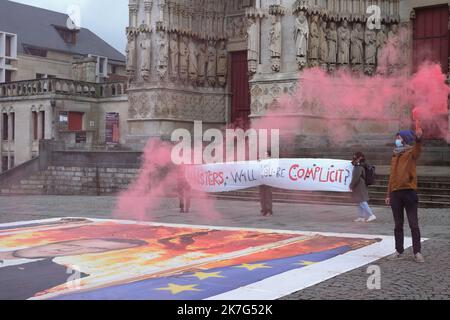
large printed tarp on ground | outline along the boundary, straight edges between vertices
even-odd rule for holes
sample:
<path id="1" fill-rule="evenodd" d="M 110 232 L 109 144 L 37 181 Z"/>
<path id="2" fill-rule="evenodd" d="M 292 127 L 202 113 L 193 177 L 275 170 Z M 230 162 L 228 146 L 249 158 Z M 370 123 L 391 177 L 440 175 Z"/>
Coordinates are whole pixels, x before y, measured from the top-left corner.
<path id="1" fill-rule="evenodd" d="M 371 235 L 323 234 L 299 231 L 288 231 L 180 225 L 127 221 L 67 218 L 0 225 L 0 300 L 50 299 L 67 300 L 199 300 L 207 299 L 268 300 L 280 298 L 354 269 L 371 263 L 391 253 L 394 242 L 392 237 Z"/>
<path id="2" fill-rule="evenodd" d="M 212 164 L 192 166 L 187 169 L 187 179 L 193 189 L 209 193 L 228 192 L 240 190 L 265 185 L 286 190 L 309 191 L 350 192 L 350 184 L 352 179 L 353 165 L 348 161 L 342 160 L 320 159 L 267 159 L 269 160 L 242 162 Z"/>

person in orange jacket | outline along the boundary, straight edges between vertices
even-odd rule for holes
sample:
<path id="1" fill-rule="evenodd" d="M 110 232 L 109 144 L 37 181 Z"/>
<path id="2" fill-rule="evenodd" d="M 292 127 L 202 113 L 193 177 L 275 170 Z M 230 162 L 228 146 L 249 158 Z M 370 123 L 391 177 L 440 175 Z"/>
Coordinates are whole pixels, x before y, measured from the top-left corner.
<path id="1" fill-rule="evenodd" d="M 418 125 L 416 132 L 412 131 L 402 131 L 398 133 L 395 141 L 396 147 L 391 162 L 391 170 L 389 182 L 388 193 L 386 200 L 386 204 L 391 206 L 395 223 L 395 229 L 396 251 L 388 260 L 398 260 L 403 259 L 404 250 L 404 215 L 405 211 L 408 218 L 413 240 L 414 260 L 419 263 L 424 263 L 425 261 L 421 251 L 421 234 L 418 216 L 419 199 L 418 195 L 417 162 L 421 155 L 423 143 L 422 141 L 423 131 Z"/>

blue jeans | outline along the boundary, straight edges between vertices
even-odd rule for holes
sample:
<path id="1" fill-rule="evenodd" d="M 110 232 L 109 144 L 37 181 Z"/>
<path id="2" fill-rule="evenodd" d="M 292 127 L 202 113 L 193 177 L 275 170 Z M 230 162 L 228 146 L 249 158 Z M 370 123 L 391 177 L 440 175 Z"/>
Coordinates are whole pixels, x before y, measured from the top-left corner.
<path id="1" fill-rule="evenodd" d="M 373 212 L 369 206 L 370 205 L 366 202 L 362 202 L 358 204 L 358 209 L 359 217 L 365 219 L 366 219 L 372 216 L 373 214 Z"/>

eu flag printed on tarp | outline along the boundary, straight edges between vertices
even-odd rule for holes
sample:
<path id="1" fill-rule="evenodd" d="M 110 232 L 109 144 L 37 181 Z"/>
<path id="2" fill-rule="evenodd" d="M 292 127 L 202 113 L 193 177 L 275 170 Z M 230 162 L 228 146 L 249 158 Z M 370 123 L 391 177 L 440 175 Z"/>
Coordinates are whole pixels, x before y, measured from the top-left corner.
<path id="1" fill-rule="evenodd" d="M 57 297 L 55 300 L 201 300 L 213 297 L 263 280 L 289 271 L 304 268 L 311 265 L 325 261 L 348 252 L 352 250 L 350 246 L 343 246 L 336 249 L 278 259 L 261 261 L 205 270 L 192 270 L 179 275 L 150 279 L 83 292 L 68 294 Z"/>

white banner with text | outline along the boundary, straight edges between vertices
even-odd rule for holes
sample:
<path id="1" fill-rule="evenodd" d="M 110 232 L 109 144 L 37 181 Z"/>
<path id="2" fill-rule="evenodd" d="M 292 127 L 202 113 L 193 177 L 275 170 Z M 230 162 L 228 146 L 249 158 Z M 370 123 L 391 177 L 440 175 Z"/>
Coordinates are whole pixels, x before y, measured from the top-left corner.
<path id="1" fill-rule="evenodd" d="M 280 189 L 304 191 L 350 192 L 349 186 L 352 179 L 353 166 L 350 161 L 342 160 L 320 159 L 267 159 L 269 160 L 243 162 L 211 164 L 196 166 L 192 166 L 187 169 L 187 179 L 192 189 L 210 193 L 214 193 L 235 191 L 265 185 Z"/>

